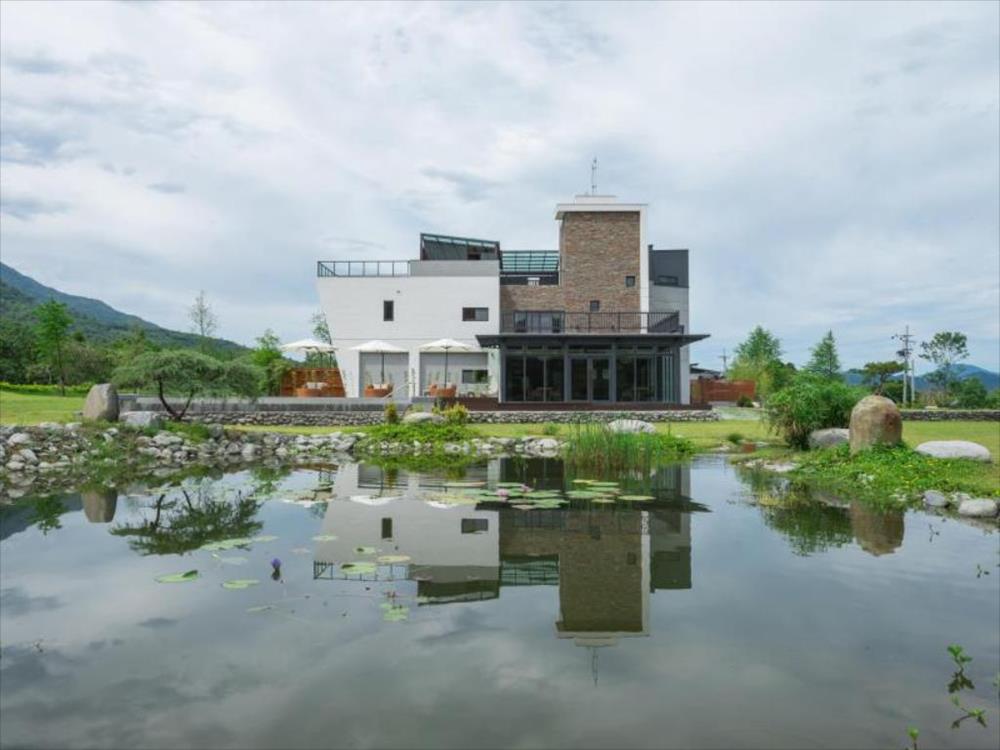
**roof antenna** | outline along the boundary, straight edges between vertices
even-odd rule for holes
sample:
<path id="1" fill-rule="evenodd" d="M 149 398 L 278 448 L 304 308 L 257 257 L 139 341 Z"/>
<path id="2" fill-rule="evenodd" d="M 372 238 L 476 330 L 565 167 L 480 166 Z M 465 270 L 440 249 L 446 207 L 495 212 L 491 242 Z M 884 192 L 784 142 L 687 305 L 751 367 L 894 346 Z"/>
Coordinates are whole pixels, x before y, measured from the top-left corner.
<path id="1" fill-rule="evenodd" d="M 596 157 L 594 157 L 591 166 L 591 194 L 592 196 L 596 194 L 596 174 L 598 163 Z"/>

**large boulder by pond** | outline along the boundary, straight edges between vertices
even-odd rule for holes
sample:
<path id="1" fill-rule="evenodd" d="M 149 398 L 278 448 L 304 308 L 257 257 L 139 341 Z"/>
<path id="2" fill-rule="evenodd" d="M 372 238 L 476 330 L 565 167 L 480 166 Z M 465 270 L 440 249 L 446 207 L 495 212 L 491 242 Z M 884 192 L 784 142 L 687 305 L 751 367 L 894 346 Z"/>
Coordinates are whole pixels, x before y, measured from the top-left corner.
<path id="1" fill-rule="evenodd" d="M 834 447 L 841 444 L 850 442 L 850 435 L 849 430 L 845 428 L 830 428 L 826 429 L 815 430 L 810 433 L 808 439 L 809 448 L 813 450 Z"/>
<path id="2" fill-rule="evenodd" d="M 851 454 L 879 445 L 893 446 L 900 444 L 902 433 L 902 419 L 896 404 L 890 399 L 876 395 L 869 395 L 858 402 L 851 411 L 850 426 L 850 450 Z"/>
<path id="3" fill-rule="evenodd" d="M 409 412 L 403 417 L 402 422 L 408 424 L 419 424 L 430 423 L 439 424 L 444 422 L 444 418 L 440 415 L 432 412 Z"/>
<path id="4" fill-rule="evenodd" d="M 122 424 L 133 427 L 140 428 L 146 428 L 161 429 L 163 425 L 163 420 L 161 416 L 155 412 L 147 411 L 130 411 L 121 413 L 119 420 Z"/>
<path id="5" fill-rule="evenodd" d="M 942 459 L 964 459 L 985 462 L 989 462 L 993 459 L 988 449 L 977 443 L 960 440 L 951 440 L 947 441 L 932 441 L 921 443 L 915 448 L 916 452 L 930 457 Z"/>
<path id="6" fill-rule="evenodd" d="M 638 419 L 618 419 L 608 423 L 607 427 L 611 432 L 620 433 L 655 433 L 656 429 L 652 424 Z"/>
<path id="7" fill-rule="evenodd" d="M 116 421 L 119 415 L 119 400 L 117 390 L 113 384 L 105 383 L 92 386 L 86 398 L 83 408 L 82 415 L 84 419 L 91 420 Z"/>

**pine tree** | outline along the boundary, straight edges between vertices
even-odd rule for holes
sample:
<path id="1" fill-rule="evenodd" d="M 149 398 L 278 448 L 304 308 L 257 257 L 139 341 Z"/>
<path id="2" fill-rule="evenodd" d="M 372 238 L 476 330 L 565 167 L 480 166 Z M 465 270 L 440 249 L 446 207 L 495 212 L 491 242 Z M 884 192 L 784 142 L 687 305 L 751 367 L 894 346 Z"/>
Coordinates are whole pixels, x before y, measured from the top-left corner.
<path id="1" fill-rule="evenodd" d="M 832 331 L 828 332 L 811 351 L 811 357 L 805 368 L 806 371 L 827 379 L 836 380 L 841 379 L 840 364 L 835 340 Z"/>

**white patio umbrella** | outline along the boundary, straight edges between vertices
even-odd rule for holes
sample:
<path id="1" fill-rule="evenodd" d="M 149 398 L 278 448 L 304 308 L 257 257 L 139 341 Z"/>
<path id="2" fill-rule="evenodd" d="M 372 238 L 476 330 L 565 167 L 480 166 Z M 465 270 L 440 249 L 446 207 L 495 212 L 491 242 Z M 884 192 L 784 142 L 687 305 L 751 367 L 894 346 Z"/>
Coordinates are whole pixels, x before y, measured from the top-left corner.
<path id="1" fill-rule="evenodd" d="M 472 351 L 474 347 L 451 338 L 443 338 L 425 344 L 420 347 L 421 351 L 436 352 L 444 352 L 445 356 L 444 365 L 444 379 L 446 387 L 448 382 L 448 355 L 450 350 L 463 351 Z"/>
<path id="2" fill-rule="evenodd" d="M 384 361 L 384 355 L 387 353 L 404 353 L 408 350 L 381 340 L 373 340 L 350 348 L 361 353 L 379 353 L 381 356 L 381 383 L 385 383 Z"/>
<path id="3" fill-rule="evenodd" d="M 335 347 L 330 344 L 314 339 L 307 338 L 280 345 L 279 349 L 284 352 L 299 352 L 308 353 L 315 352 L 330 353 L 335 351 Z"/>

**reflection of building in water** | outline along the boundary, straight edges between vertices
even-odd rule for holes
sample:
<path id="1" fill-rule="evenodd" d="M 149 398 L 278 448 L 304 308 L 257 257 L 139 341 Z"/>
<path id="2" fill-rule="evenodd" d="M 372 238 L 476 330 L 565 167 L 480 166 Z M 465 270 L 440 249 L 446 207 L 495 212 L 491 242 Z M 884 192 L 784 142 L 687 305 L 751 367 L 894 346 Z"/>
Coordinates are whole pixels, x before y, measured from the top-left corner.
<path id="1" fill-rule="evenodd" d="M 850 505 L 849 512 L 852 531 L 860 547 L 867 552 L 875 556 L 892 553 L 903 544 L 904 532 L 904 513 L 900 511 L 880 511 L 869 508 L 854 500 Z"/>
<path id="2" fill-rule="evenodd" d="M 648 635 L 649 594 L 659 589 L 691 589 L 691 533 L 689 512 L 664 507 L 642 510 L 633 508 L 596 506 L 586 509 L 542 509 L 525 511 L 492 504 L 447 506 L 404 497 L 411 490 L 440 487 L 441 481 L 413 475 L 385 476 L 377 467 L 344 466 L 337 475 L 337 496 L 354 498 L 329 503 L 321 534 L 337 537 L 317 544 L 314 569 L 316 577 L 360 578 L 339 570 L 338 564 L 367 558 L 356 549 L 371 546 L 381 555 L 405 555 L 411 559 L 404 565 L 384 566 L 368 577 L 417 580 L 418 594 L 435 603 L 498 597 L 502 586 L 559 585 L 558 635 L 585 646 L 609 645 L 624 637 Z M 688 501 L 680 492 L 689 485 L 688 467 L 671 467 L 651 478 L 662 497 Z M 563 481 L 562 475 L 549 477 L 552 486 Z M 512 481 L 508 471 L 502 471 L 502 479 Z"/>

